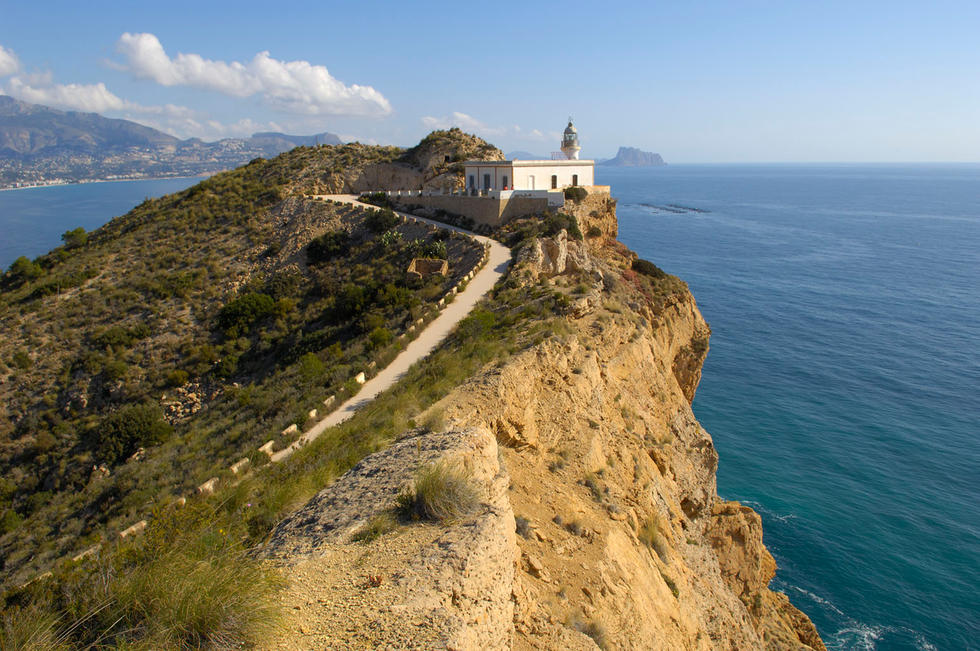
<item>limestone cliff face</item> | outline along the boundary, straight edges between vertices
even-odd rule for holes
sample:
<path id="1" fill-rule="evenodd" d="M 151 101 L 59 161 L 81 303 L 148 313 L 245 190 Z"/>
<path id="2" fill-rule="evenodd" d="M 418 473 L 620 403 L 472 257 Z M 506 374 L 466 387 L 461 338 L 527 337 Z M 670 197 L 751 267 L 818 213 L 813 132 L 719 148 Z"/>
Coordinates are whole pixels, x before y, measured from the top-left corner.
<path id="1" fill-rule="evenodd" d="M 420 434 L 402 447 L 416 454 L 366 460 L 283 526 L 275 539 L 293 551 L 325 545 L 334 560 L 347 558 L 351 553 L 350 530 L 389 502 L 419 462 L 438 454 L 475 459 L 488 495 L 484 515 L 445 531 L 401 533 L 377 547 L 396 551 L 394 576 L 409 577 L 391 589 L 399 595 L 372 612 L 377 630 L 404 632 L 369 640 L 409 648 L 524 649 L 825 649 L 811 621 L 768 585 L 777 568 L 762 542 L 761 518 L 749 508 L 719 499 L 715 485 L 718 456 L 710 436 L 698 423 L 690 407 L 708 349 L 709 329 L 689 292 L 679 280 L 657 295 L 629 269 L 633 255 L 609 237 L 575 242 L 563 234 L 525 247 L 512 272 L 519 282 L 542 284 L 550 291 L 566 291 L 573 284 L 579 297 L 569 302 L 561 331 L 470 379 L 435 406 L 451 425 L 448 434 Z M 436 560 L 448 555 L 457 577 L 447 580 L 445 567 L 433 563 L 429 579 L 416 565 L 427 555 Z M 366 477 L 374 478 L 365 493 L 372 499 L 338 500 Z M 427 611 L 435 628 L 412 625 Z M 337 643 L 345 638 L 339 633 L 321 641 Z M 506 527 L 516 519 L 518 536 Z"/>
<path id="2" fill-rule="evenodd" d="M 776 565 L 762 543 L 761 519 L 749 508 L 718 499 L 715 480 L 718 457 L 708 433 L 698 424 L 690 408 L 707 350 L 708 328 L 689 293 L 683 292 L 655 313 L 645 306 L 601 308 L 571 320 L 572 333 L 543 343 L 463 387 L 446 400 L 447 415 L 463 425 L 491 429 L 502 446 L 511 478 L 510 501 L 516 517 L 527 521 L 526 535 L 517 539 L 523 559 L 515 583 L 515 648 L 591 648 L 596 642 L 611 648 L 660 649 L 699 649 L 824 648 L 810 621 L 782 596 L 767 589 Z M 540 245 L 545 251 L 543 273 L 555 272 L 554 259 L 562 257 L 558 241 Z M 594 266 L 603 270 L 606 286 L 612 281 L 609 262 L 593 255 Z M 568 638 L 576 629 L 593 636 L 578 635 L 574 646 Z M 603 286 L 602 295 L 615 295 Z"/>

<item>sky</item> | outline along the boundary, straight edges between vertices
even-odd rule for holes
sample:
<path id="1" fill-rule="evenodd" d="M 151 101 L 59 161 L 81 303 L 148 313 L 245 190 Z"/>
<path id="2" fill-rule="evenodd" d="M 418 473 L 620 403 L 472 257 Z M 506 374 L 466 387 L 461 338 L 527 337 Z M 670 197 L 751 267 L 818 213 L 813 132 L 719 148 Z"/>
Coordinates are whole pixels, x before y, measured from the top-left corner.
<path id="1" fill-rule="evenodd" d="M 31 102 L 135 120 L 177 135 L 212 140 L 270 130 L 302 135 L 330 131 L 347 141 L 411 146 L 432 129 L 455 126 L 484 137 L 505 151 L 522 150 L 545 156 L 558 149 L 561 130 L 571 115 L 580 133 L 583 158 L 607 158 L 623 145 L 660 153 L 669 162 L 980 162 L 980 1 L 776 0 L 470 3 L 462 2 L 267 2 L 171 1 L 164 3 L 0 0 L 0 92 Z"/>

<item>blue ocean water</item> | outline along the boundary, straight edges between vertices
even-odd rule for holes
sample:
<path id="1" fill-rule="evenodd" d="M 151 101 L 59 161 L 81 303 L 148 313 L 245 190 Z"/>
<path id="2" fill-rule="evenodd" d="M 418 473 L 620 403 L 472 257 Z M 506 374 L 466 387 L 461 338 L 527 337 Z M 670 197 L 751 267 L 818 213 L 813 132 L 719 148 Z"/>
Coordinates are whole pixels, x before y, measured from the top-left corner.
<path id="1" fill-rule="evenodd" d="M 124 214 L 147 198 L 157 197 L 181 190 L 200 181 L 200 178 L 175 178 L 173 179 L 126 181 L 54 186 L 0 191 L 0 268 L 6 269 L 18 257 L 22 255 L 33 258 L 61 244 L 61 234 L 80 226 L 91 231 L 116 216 Z"/>
<path id="2" fill-rule="evenodd" d="M 619 203 L 620 239 L 639 254 L 687 281 L 714 333 L 693 410 L 713 437 L 720 455 L 719 493 L 752 506 L 763 515 L 766 543 L 781 567 L 773 584 L 811 617 L 832 649 L 980 649 L 980 273 L 980 165 L 679 165 L 662 168 L 628 169 L 599 168 L 597 183 L 611 184 Z"/>

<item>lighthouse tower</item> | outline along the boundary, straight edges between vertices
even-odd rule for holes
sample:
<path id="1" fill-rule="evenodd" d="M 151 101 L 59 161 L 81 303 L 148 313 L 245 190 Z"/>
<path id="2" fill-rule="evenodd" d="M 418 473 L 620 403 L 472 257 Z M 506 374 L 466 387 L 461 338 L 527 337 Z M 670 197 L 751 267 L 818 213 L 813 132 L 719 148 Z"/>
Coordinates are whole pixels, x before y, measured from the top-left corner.
<path id="1" fill-rule="evenodd" d="M 578 160 L 580 149 L 577 131 L 573 124 L 570 116 L 568 124 L 564 131 L 561 148 L 562 153 L 570 160 Z"/>

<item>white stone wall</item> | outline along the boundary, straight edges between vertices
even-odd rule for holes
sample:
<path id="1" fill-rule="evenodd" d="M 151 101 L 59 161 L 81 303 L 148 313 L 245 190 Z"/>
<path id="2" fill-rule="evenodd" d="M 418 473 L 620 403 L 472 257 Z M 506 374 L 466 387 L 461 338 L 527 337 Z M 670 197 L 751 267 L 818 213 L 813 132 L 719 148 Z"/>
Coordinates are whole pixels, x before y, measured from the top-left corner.
<path id="1" fill-rule="evenodd" d="M 524 190 L 547 190 L 552 188 L 552 177 L 557 175 L 557 188 L 560 189 L 571 185 L 590 186 L 594 184 L 594 161 L 502 161 L 482 164 L 466 163 L 464 170 L 464 180 L 467 190 L 474 186 L 481 191 L 487 189 L 485 182 L 489 175 L 489 190 L 503 190 L 505 186 L 509 189 Z"/>
<path id="2" fill-rule="evenodd" d="M 520 161 L 513 169 L 515 189 L 523 189 L 546 190 L 552 188 L 552 175 L 557 176 L 557 188 L 562 188 L 573 185 L 573 176 L 577 174 L 577 186 L 590 186 L 594 184 L 594 165 L 592 161 L 576 161 L 572 164 L 561 164 L 527 165 L 528 161 Z"/>

